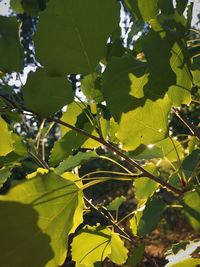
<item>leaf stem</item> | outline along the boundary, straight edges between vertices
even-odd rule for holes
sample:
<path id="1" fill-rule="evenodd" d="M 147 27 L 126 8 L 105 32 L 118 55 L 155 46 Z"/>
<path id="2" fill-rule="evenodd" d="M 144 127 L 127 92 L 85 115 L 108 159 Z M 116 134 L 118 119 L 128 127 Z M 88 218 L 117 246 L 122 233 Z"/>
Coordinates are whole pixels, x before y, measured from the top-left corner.
<path id="1" fill-rule="evenodd" d="M 82 129 L 78 128 L 79 127 L 74 126 L 62 121 L 59 119 L 55 117 L 51 117 L 50 120 L 69 128 L 90 138 L 98 142 L 103 145 L 108 149 L 111 151 L 116 153 L 116 155 L 123 159 L 132 166 L 136 168 L 142 172 L 143 176 L 148 178 L 156 182 L 170 190 L 179 195 L 181 195 L 184 193 L 183 191 L 160 179 L 149 172 L 147 171 L 134 160 L 130 158 L 122 152 L 117 148 L 115 147 L 110 143 L 105 140 L 101 137 L 98 137 L 91 134 Z"/>
<path id="2" fill-rule="evenodd" d="M 196 136 L 199 141 L 200 139 L 200 132 L 197 127 L 194 126 L 193 123 L 191 123 L 185 115 L 177 108 L 173 107 L 173 110 L 176 115 L 185 125 L 190 131 L 194 136 Z"/>

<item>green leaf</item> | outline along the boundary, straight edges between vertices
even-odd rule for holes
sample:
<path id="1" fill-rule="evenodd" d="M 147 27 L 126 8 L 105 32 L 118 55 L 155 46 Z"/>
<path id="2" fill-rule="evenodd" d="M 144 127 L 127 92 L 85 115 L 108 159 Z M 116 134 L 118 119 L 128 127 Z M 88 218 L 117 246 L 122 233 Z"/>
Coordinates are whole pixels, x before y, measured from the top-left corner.
<path id="1" fill-rule="evenodd" d="M 79 152 L 75 155 L 74 156 L 70 156 L 59 164 L 59 165 L 55 170 L 55 171 L 57 174 L 61 174 L 65 172 L 66 171 L 70 170 L 79 165 L 80 165 L 86 161 L 88 161 L 92 159 L 100 157 L 98 155 L 95 151 L 87 151 L 85 152 Z"/>
<path id="2" fill-rule="evenodd" d="M 19 14 L 20 14 L 24 13 L 24 10 L 21 4 L 21 0 L 10 0 L 10 6 L 13 10 L 15 12 Z"/>
<path id="3" fill-rule="evenodd" d="M 148 178 L 144 177 L 145 178 L 140 178 L 135 180 L 134 183 L 135 191 L 135 195 L 137 199 L 147 199 L 153 195 L 158 188 L 159 186 L 159 184 Z M 158 172 L 156 166 L 152 163 L 147 164 L 149 165 L 144 166 L 144 169 L 149 172 L 156 176 L 158 175 Z"/>
<path id="4" fill-rule="evenodd" d="M 197 168 L 199 164 L 200 156 L 200 149 L 197 149 L 193 150 L 191 154 L 190 154 L 186 157 L 184 159 L 182 163 L 182 168 L 184 172 L 185 176 L 187 180 L 197 171 Z"/>
<path id="5" fill-rule="evenodd" d="M 28 15 L 33 16 L 37 16 L 39 12 L 40 11 L 44 10 L 46 7 L 46 3 L 50 0 L 22 0 L 21 3 L 24 10 Z"/>
<path id="6" fill-rule="evenodd" d="M 121 197 L 117 197 L 111 201 L 107 207 L 108 210 L 110 211 L 114 211 L 118 210 L 121 205 L 125 202 L 126 198 L 123 196 L 119 196 Z"/>
<path id="7" fill-rule="evenodd" d="M 184 11 L 187 6 L 188 2 L 188 0 L 176 0 L 176 8 L 179 14 L 183 14 Z"/>
<path id="8" fill-rule="evenodd" d="M 23 89 L 23 94 L 26 106 L 35 112 L 44 117 L 48 117 L 56 112 L 61 109 L 64 105 L 68 104 L 73 101 L 73 96 L 71 83 L 67 79 L 63 77 L 56 77 L 47 75 L 44 69 L 39 69 L 35 72 L 29 74 L 27 81 Z"/>
<path id="9" fill-rule="evenodd" d="M 82 103 L 73 101 L 75 102 L 70 103 L 67 107 L 67 109 L 63 114 L 61 118 L 61 120 L 71 125 L 75 126 L 78 119 L 78 116 L 82 114 L 84 111 L 85 117 L 86 115 L 86 107 Z M 62 135 L 63 137 L 67 132 L 71 131 L 71 129 L 66 127 L 62 125 L 60 127 Z"/>
<path id="10" fill-rule="evenodd" d="M 103 97 L 101 92 L 98 87 L 100 86 L 100 79 L 97 74 L 98 73 L 93 73 L 84 77 L 81 81 L 81 89 L 83 93 L 87 98 L 89 100 L 94 100 L 95 102 L 100 103 L 103 101 Z"/>
<path id="11" fill-rule="evenodd" d="M 102 83 L 102 87 L 101 89 L 104 97 L 112 114 L 116 121 L 119 121 L 122 112 L 126 112 L 132 109 L 137 107 L 138 99 L 144 96 L 143 88 L 147 81 L 147 67 L 146 63 L 136 60 L 131 56 L 126 55 L 119 58 L 112 58 L 110 62 L 109 62 L 103 75 Z M 112 93 L 114 88 L 114 94 Z"/>
<path id="12" fill-rule="evenodd" d="M 176 140 L 172 138 L 169 137 L 161 141 L 156 143 L 155 145 L 162 150 L 162 157 L 166 157 L 169 161 L 174 162 L 176 162 L 183 159 L 184 157 L 184 149 L 181 144 L 181 143 Z"/>
<path id="13" fill-rule="evenodd" d="M 0 42 L 0 59 L 1 57 L 0 66 L 0 71 L 4 72 L 21 71 L 23 66 L 23 52 L 22 47 L 20 43 L 19 36 L 19 24 L 16 18 L 14 17 L 6 17 L 0 16 L 0 37 L 1 35 Z"/>
<path id="14" fill-rule="evenodd" d="M 36 173 L 35 177 L 21 183 L 11 189 L 8 194 L 4 196 L 0 196 L 0 214 L 4 215 L 1 219 L 0 227 L 2 244 L 1 251 L 0 265 L 4 267 L 9 266 L 18 266 L 23 267 L 27 266 L 27 262 L 30 267 L 54 267 L 62 264 L 65 259 L 68 240 L 68 235 L 73 232 L 82 221 L 83 204 L 83 197 L 82 193 L 74 183 L 69 180 L 62 178 L 51 171 L 45 174 Z"/>
<path id="15" fill-rule="evenodd" d="M 172 14 L 174 13 L 174 9 L 173 2 L 172 0 L 158 0 L 158 5 L 161 10 L 162 13 L 165 14 Z"/>
<path id="16" fill-rule="evenodd" d="M 129 257 L 127 263 L 127 265 L 131 267 L 133 266 L 137 266 L 138 263 L 139 265 L 140 261 L 141 263 L 144 257 L 144 250 L 145 248 L 144 244 L 141 244 L 140 246 L 134 249 L 132 254 Z"/>
<path id="17" fill-rule="evenodd" d="M 193 57 L 193 62 L 191 68 L 193 77 L 193 81 L 194 85 L 199 86 L 200 86 L 200 55 Z"/>
<path id="18" fill-rule="evenodd" d="M 200 204 L 199 206 L 200 198 L 200 186 L 197 186 L 195 190 L 186 193 L 182 202 L 184 213 L 192 227 L 197 231 L 199 232 L 200 230 Z"/>
<path id="19" fill-rule="evenodd" d="M 169 31 L 165 31 L 162 27 L 157 20 L 152 20 L 151 23 L 152 28 L 146 36 L 142 40 L 142 46 L 149 68 L 150 73 L 148 85 L 154 88 L 154 94 L 162 96 L 167 92 L 170 99 L 175 106 L 179 106 L 182 104 L 189 104 L 191 100 L 190 90 L 192 86 L 190 70 L 189 69 L 190 65 L 189 58 L 186 45 L 184 41 Z"/>
<path id="20" fill-rule="evenodd" d="M 14 142 L 12 138 L 12 132 L 8 130 L 8 127 L 6 123 L 2 118 L 0 115 L 0 130 L 1 134 L 0 143 L 0 156 L 5 156 L 10 153 L 10 152 L 14 150 L 13 142 L 14 144 Z"/>
<path id="21" fill-rule="evenodd" d="M 162 199 L 156 198 L 151 198 L 153 199 L 149 199 L 144 207 L 137 211 L 136 212 L 130 222 L 131 229 L 134 235 L 137 235 L 142 237 L 151 232 L 157 225 L 159 221 L 161 216 L 166 208 L 166 205 Z"/>
<path id="22" fill-rule="evenodd" d="M 77 131 L 70 130 L 72 131 L 67 132 L 63 137 L 54 143 L 54 146 L 51 152 L 50 161 L 50 165 L 54 166 L 67 157 L 72 154 L 73 150 L 74 150 L 81 147 L 84 148 L 92 149 L 100 146 L 102 145 L 98 142 L 81 134 L 76 132 Z M 88 132 L 93 134 L 94 132 L 93 128 L 89 122 L 88 122 L 84 124 L 84 130 Z"/>
<path id="23" fill-rule="evenodd" d="M 23 142 L 23 138 L 20 136 L 14 133 L 12 133 L 11 138 L 12 136 L 13 146 L 13 150 L 5 156 L 0 156 L 0 166 L 6 165 L 5 166 L 15 163 L 14 164 L 25 156 L 27 155 L 27 150 Z"/>
<path id="24" fill-rule="evenodd" d="M 99 62 L 104 56 L 106 43 L 113 30 L 118 26 L 119 18 L 119 4 L 114 0 L 88 0 L 84 1 L 80 0 L 59 0 L 61 1 L 51 0 L 48 5 L 47 9 L 40 15 L 40 19 L 35 36 L 36 56 L 40 63 L 47 68 L 49 72 L 63 75 L 75 73 L 81 73 L 85 74 L 92 73 Z"/>
<path id="25" fill-rule="evenodd" d="M 125 150 L 132 150 L 136 149 L 139 145 L 149 145 L 159 141 L 165 138 L 167 133 L 168 127 L 168 115 L 170 108 L 170 103 L 169 99 L 166 95 L 165 98 L 154 101 L 147 99 L 144 105 L 126 113 L 122 113 L 121 119 L 118 132 L 116 134 L 117 137 L 121 142 Z"/>
<path id="26" fill-rule="evenodd" d="M 158 0 L 151 0 L 145 1 L 147 0 L 127 0 L 128 3 L 131 8 L 131 10 L 136 17 L 141 20 L 142 19 L 147 22 L 151 19 L 155 18 L 157 14 L 159 11 L 158 6 L 157 4 Z"/>
<path id="27" fill-rule="evenodd" d="M 144 159 L 148 160 L 156 158 L 162 158 L 163 156 L 163 152 L 161 148 L 156 146 L 157 145 L 152 145 L 148 146 L 140 145 L 136 150 L 132 151 L 129 152 L 128 155 L 133 158 L 136 159 L 140 160 Z"/>
<path id="28" fill-rule="evenodd" d="M 0 168 L 0 189 L 7 180 L 10 176 L 11 174 L 10 169 L 7 167 L 4 167 Z"/>
<path id="29" fill-rule="evenodd" d="M 126 261 L 128 256 L 128 251 L 124 245 L 124 242 L 123 242 L 118 234 L 112 231 L 111 234 L 111 238 L 110 242 L 111 252 L 109 256 L 108 256 L 111 261 L 119 265 L 123 265 Z"/>
<path id="30" fill-rule="evenodd" d="M 72 245 L 72 259 L 76 262 L 77 266 L 81 266 L 90 267 L 94 266 L 94 262 L 102 262 L 107 256 L 112 261 L 117 264 L 122 264 L 126 262 L 127 256 L 127 252 L 128 252 L 118 234 L 113 232 L 107 227 L 96 226 L 90 227 L 92 226 L 85 226 L 77 235 L 73 240 Z M 81 246 L 81 251 L 79 250 Z"/>

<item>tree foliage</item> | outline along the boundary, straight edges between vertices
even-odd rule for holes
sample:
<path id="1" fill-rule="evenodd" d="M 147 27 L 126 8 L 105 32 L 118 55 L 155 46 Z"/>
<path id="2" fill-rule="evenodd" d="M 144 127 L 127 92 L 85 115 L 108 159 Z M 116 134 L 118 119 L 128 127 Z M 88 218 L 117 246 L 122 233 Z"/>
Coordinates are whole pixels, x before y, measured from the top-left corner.
<path id="1" fill-rule="evenodd" d="M 0 186 L 1 190 L 0 201 L 0 222 L 1 250 L 0 267 L 23 267 L 27 266 L 48 267 L 58 267 L 64 263 L 68 254 L 78 267 L 101 266 L 101 262 L 106 261 L 122 266 L 134 266 L 149 258 L 145 251 L 143 239 L 154 230 L 168 210 L 181 209 L 181 213 L 196 232 L 200 231 L 199 184 L 199 147 L 200 133 L 196 120 L 193 124 L 187 116 L 198 112 L 200 79 L 199 30 L 191 27 L 192 13 L 192 5 L 189 1 L 141 0 L 62 0 L 22 1 L 10 0 L 11 11 L 9 16 L 0 16 Z M 104 188 L 109 180 L 114 183 L 125 182 L 132 188 L 136 204 L 135 208 L 120 218 L 119 211 L 127 201 L 126 196 L 119 196 L 107 204 L 99 203 L 94 190 L 92 200 L 87 199 L 87 189 L 102 183 Z M 173 253 L 166 256 L 167 266 L 198 266 L 200 260 L 192 257 L 191 247 L 199 248 L 199 242 L 192 240 L 187 247 L 184 242 L 172 247 Z M 90 166 L 102 166 L 103 161 L 110 161 L 111 169 L 92 168 Z M 98 214 L 100 219 L 94 223 L 88 221 L 88 214 Z M 177 131 L 175 124 L 178 120 L 185 128 L 185 133 Z M 128 28 L 122 23 L 124 19 L 129 21 Z M 183 258 L 178 257 L 178 253 L 185 253 Z M 88 164 L 91 170 L 86 172 Z M 126 220 L 125 230 L 122 226 Z M 25 78 L 25 68 L 28 73 Z M 168 200 L 166 194 L 171 195 Z"/>

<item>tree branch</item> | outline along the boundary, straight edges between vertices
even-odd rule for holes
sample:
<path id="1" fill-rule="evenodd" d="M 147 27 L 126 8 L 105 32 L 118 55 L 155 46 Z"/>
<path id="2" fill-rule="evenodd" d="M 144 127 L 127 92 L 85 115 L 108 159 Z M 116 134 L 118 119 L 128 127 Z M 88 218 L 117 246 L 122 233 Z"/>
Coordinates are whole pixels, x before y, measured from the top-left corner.
<path id="1" fill-rule="evenodd" d="M 50 120 L 69 128 L 90 138 L 100 143 L 106 147 L 111 151 L 117 153 L 115 154 L 122 158 L 128 163 L 132 166 L 136 168 L 141 171 L 144 176 L 156 182 L 170 190 L 179 195 L 181 195 L 184 193 L 183 191 L 160 179 L 147 171 L 134 160 L 125 155 L 125 154 L 108 142 L 103 139 L 102 137 L 98 137 L 91 134 L 75 126 L 69 124 L 60 120 L 60 119 L 53 117 L 49 119 Z"/>

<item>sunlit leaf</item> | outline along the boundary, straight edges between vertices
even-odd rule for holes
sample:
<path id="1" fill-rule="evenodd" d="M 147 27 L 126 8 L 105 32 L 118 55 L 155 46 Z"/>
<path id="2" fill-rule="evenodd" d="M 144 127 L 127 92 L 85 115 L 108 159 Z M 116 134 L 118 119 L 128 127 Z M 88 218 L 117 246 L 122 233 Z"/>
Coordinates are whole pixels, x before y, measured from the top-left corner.
<path id="1" fill-rule="evenodd" d="M 59 166 L 55 169 L 56 173 L 61 174 L 65 172 L 66 171 L 73 169 L 75 167 L 80 165 L 86 161 L 88 161 L 95 158 L 98 158 L 98 154 L 95 153 L 97 152 L 91 151 L 87 151 L 85 152 L 79 152 L 75 155 L 74 156 L 70 156 L 59 164 Z"/>
<path id="2" fill-rule="evenodd" d="M 1 134 L 0 141 L 0 156 L 5 156 L 9 153 L 14 150 L 13 142 L 14 144 L 14 142 L 12 138 L 12 132 L 8 130 L 8 127 L 6 123 L 2 118 L 0 115 L 0 130 Z"/>
<path id="3" fill-rule="evenodd" d="M 121 197 L 116 197 L 115 199 L 111 201 L 107 207 L 108 210 L 113 211 L 118 210 L 121 205 L 125 202 L 126 198 L 123 196 L 119 196 Z"/>
<path id="4" fill-rule="evenodd" d="M 1 240 L 3 240 L 1 248 L 1 256 L 0 260 L 1 266 L 15 266 L 26 267 L 28 262 L 30 267 L 37 265 L 37 267 L 54 267 L 62 264 L 65 259 L 68 240 L 68 236 L 82 221 L 83 200 L 82 193 L 74 183 L 69 180 L 62 178 L 51 171 L 46 174 L 36 173 L 35 177 L 21 183 L 12 188 L 8 194 L 0 197 L 0 213 L 5 215 L 1 219 Z M 34 261 L 32 255 L 36 255 Z"/>
<path id="5" fill-rule="evenodd" d="M 7 167 L 4 167 L 0 168 L 0 189 L 7 180 L 10 176 L 11 174 L 10 169 Z"/>
<path id="6" fill-rule="evenodd" d="M 135 180 L 134 183 L 135 191 L 135 195 L 137 199 L 147 199 L 152 196 L 157 189 L 158 189 L 159 185 L 159 184 L 152 180 L 148 178 L 144 177 L 145 178 L 140 178 Z M 156 176 L 158 176 L 158 171 L 156 167 L 153 163 L 149 163 L 148 165 L 144 166 L 144 169 L 149 172 Z"/>
<path id="7" fill-rule="evenodd" d="M 72 259 L 77 262 L 75 263 L 79 266 L 84 265 L 82 266 L 90 267 L 94 266 L 94 263 L 104 261 L 105 258 L 108 257 L 115 263 L 122 264 L 126 261 L 127 257 L 127 250 L 124 246 L 123 242 L 120 238 L 118 234 L 113 232 L 107 227 L 95 226 L 93 227 L 89 226 L 85 226 L 77 235 L 73 240 L 72 245 Z M 80 247 L 82 248 L 80 252 Z"/>

